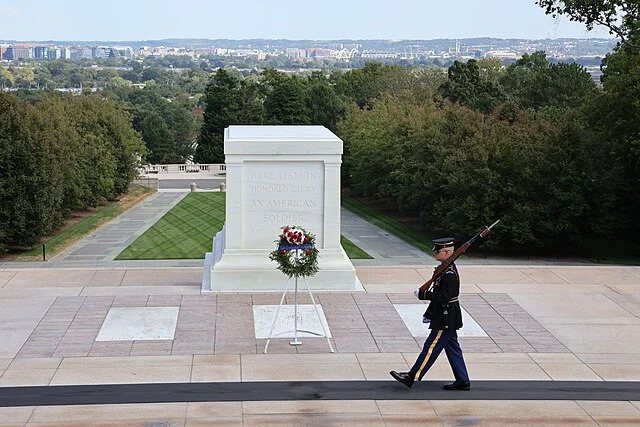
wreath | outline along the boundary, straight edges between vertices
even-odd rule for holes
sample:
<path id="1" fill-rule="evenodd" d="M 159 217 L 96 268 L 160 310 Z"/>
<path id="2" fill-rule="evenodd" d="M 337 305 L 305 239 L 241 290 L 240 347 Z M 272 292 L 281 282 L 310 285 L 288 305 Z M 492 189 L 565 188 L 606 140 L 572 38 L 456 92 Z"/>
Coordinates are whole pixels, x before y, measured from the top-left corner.
<path id="1" fill-rule="evenodd" d="M 276 249 L 269 254 L 270 260 L 277 262 L 279 270 L 289 277 L 307 276 L 313 276 L 318 270 L 318 251 L 315 246 L 315 235 L 307 232 L 303 228 L 295 226 L 284 226 L 278 240 L 274 241 L 278 244 Z"/>

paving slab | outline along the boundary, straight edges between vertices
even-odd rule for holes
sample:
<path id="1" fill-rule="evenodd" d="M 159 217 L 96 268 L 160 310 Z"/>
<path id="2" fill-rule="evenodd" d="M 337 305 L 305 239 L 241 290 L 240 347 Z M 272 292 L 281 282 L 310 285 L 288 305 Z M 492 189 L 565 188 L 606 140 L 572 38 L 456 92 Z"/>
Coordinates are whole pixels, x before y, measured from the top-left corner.
<path id="1" fill-rule="evenodd" d="M 82 425 L 116 420 L 123 424 L 208 425 L 214 419 L 234 425 L 289 422 L 352 423 L 419 425 L 540 423 L 546 425 L 635 423 L 640 417 L 638 399 L 612 402 L 579 399 L 581 385 L 602 384 L 613 392 L 640 383 L 640 268 L 533 262 L 462 260 L 459 264 L 462 280 L 461 306 L 486 336 L 462 336 L 460 340 L 471 377 L 480 390 L 469 401 L 452 394 L 432 405 L 427 397 L 403 399 L 413 393 L 393 381 L 387 372 L 392 369 L 407 370 L 417 356 L 427 331 L 413 333 L 396 308 L 400 305 L 421 305 L 412 295 L 413 289 L 428 280 L 435 264 L 432 258 L 343 211 L 343 234 L 377 258 L 354 262 L 365 292 L 316 292 L 337 353 L 330 354 L 325 339 L 304 337 L 302 347 L 289 346 L 290 339 L 273 339 L 267 355 L 261 354 L 266 340 L 255 334 L 256 307 L 279 304 L 280 292 L 200 294 L 201 260 L 126 262 L 106 260 L 131 240 L 133 234 L 151 225 L 163 209 L 147 207 L 120 224 L 127 236 L 120 239 L 118 229 L 101 229 L 80 246 L 54 261 L 18 266 L 0 264 L 0 392 L 8 387 L 44 386 L 145 385 L 181 384 L 208 390 L 247 383 L 276 386 L 288 380 L 305 389 L 310 381 L 335 381 L 345 384 L 371 384 L 372 390 L 391 390 L 393 400 L 365 398 L 358 401 L 344 399 L 329 403 L 312 400 L 241 402 L 195 402 L 107 405 L 31 406 L 15 410 L 0 407 L 0 420 L 25 425 L 62 421 Z M 138 336 L 122 341 L 97 339 L 111 309 L 172 308 L 177 311 L 174 336 L 161 340 Z M 532 384 L 566 384 L 575 394 L 561 401 L 510 400 L 486 403 L 494 390 L 528 381 Z M 416 388 L 431 387 L 435 390 L 453 375 L 443 355 Z M 154 202 L 165 210 L 182 196 L 168 193 Z M 290 311 L 292 294 L 284 300 Z M 416 404 L 423 410 L 416 418 Z M 301 296 L 300 304 L 311 303 Z"/>

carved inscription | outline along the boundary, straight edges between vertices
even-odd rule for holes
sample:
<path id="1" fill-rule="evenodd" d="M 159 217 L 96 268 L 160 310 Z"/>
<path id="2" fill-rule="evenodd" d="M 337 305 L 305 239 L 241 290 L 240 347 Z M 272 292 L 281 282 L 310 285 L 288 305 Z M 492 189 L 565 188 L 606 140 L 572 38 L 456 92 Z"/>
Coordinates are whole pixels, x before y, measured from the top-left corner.
<path id="1" fill-rule="evenodd" d="M 247 248 L 267 248 L 272 246 L 283 225 L 296 225 L 301 226 L 317 235 L 322 232 L 324 176 L 323 162 L 251 162 L 244 165 L 243 178 L 243 238 Z"/>

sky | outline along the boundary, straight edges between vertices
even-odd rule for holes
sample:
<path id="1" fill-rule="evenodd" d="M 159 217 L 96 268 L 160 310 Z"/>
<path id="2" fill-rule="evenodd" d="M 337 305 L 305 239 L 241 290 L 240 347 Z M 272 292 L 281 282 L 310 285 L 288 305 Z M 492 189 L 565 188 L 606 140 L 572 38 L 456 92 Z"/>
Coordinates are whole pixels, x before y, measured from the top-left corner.
<path id="1" fill-rule="evenodd" d="M 38 41 L 43 40 L 75 40 L 136 41 L 172 38 L 248 39 L 252 38 L 300 40 L 371 39 L 422 39 L 487 37 L 536 39 L 549 38 L 611 38 L 606 30 L 600 28 L 588 33 L 583 24 L 571 22 L 565 17 L 553 19 L 531 0 L 240 0 L 110 0 L 103 2 L 84 0 L 0 0 L 0 40 Z"/>

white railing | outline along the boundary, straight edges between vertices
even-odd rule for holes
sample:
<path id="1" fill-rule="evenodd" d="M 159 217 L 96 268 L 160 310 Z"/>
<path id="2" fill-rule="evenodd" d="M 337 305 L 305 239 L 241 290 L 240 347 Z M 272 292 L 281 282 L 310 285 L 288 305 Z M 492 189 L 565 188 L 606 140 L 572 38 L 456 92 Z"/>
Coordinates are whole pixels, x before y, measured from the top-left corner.
<path id="1" fill-rule="evenodd" d="M 215 174 L 220 174 L 226 171 L 226 164 L 168 164 L 166 165 L 146 165 L 140 168 L 139 169 L 139 175 L 178 173 L 192 173 Z"/>

